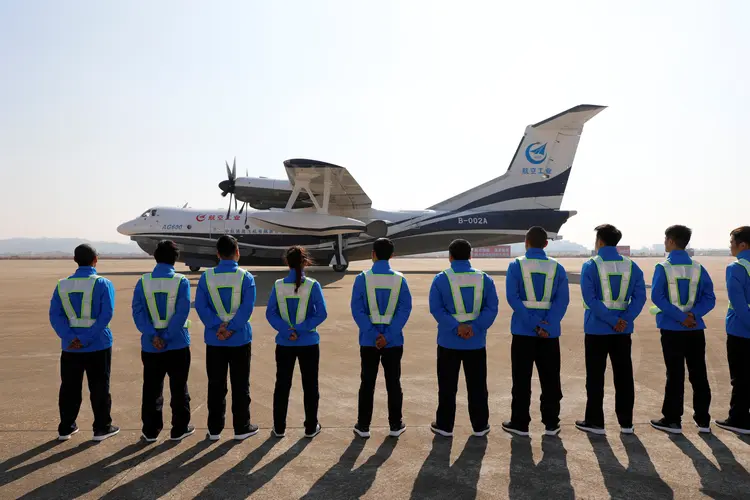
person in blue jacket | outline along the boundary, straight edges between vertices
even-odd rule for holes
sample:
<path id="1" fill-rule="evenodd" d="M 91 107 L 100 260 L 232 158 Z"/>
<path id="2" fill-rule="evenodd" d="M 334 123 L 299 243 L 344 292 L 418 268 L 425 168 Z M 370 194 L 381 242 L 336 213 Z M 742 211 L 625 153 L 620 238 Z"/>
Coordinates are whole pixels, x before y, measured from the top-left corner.
<path id="1" fill-rule="evenodd" d="M 142 437 L 146 442 L 154 442 L 163 428 L 163 388 L 165 376 L 169 376 L 172 415 L 170 440 L 178 441 L 194 433 L 195 427 L 190 424 L 190 397 L 188 387 L 188 378 L 191 361 L 189 325 L 188 317 L 191 309 L 190 282 L 184 275 L 175 272 L 174 266 L 179 256 L 179 250 L 172 240 L 163 240 L 158 243 L 153 255 L 156 265 L 152 272 L 144 274 L 136 283 L 132 301 L 132 314 L 135 325 L 141 333 L 141 355 L 143 366 L 142 409 L 141 407 Z"/>
<path id="2" fill-rule="evenodd" d="M 304 268 L 312 263 L 308 253 L 302 246 L 292 246 L 286 251 L 285 260 L 291 270 L 285 278 L 276 280 L 270 294 L 266 312 L 266 317 L 271 326 L 277 331 L 275 356 L 276 362 L 276 380 L 273 399 L 273 435 L 282 438 L 285 434 L 288 403 L 294 370 L 295 362 L 299 361 L 304 397 L 305 421 L 305 437 L 312 438 L 321 432 L 321 426 L 318 420 L 319 388 L 318 378 L 320 353 L 319 347 L 320 337 L 317 328 L 327 317 L 327 310 L 320 283 L 304 274 Z"/>
<path id="3" fill-rule="evenodd" d="M 222 235 L 217 242 L 218 265 L 205 271 L 198 283 L 195 302 L 195 308 L 204 326 L 204 340 L 206 344 L 206 366 L 208 381 L 208 436 L 210 440 L 218 440 L 225 424 L 227 377 L 228 370 L 232 389 L 232 405 L 234 440 L 243 440 L 258 433 L 258 426 L 250 422 L 250 375 L 252 332 L 250 321 L 256 298 L 256 289 L 254 277 L 238 265 L 240 254 L 237 240 L 232 235 Z"/>
<path id="4" fill-rule="evenodd" d="M 400 379 L 404 340 L 403 329 L 409 319 L 412 308 L 412 300 L 407 281 L 402 274 L 392 269 L 389 261 L 395 250 L 393 242 L 387 238 L 378 238 L 373 244 L 372 255 L 373 265 L 370 269 L 361 273 L 355 278 L 351 298 L 351 310 L 353 318 L 359 329 L 359 338 L 361 365 L 361 382 L 359 392 L 357 422 L 354 427 L 354 432 L 362 438 L 369 438 L 374 399 L 374 395 L 379 365 L 383 365 L 388 401 L 390 436 L 398 437 L 407 429 L 402 419 L 403 396 Z"/>
<path id="5" fill-rule="evenodd" d="M 750 226 L 742 226 L 730 232 L 730 253 L 737 259 L 726 267 L 726 280 L 729 305 L 725 320 L 727 353 L 732 390 L 729 406 L 728 418 L 714 421 L 718 427 L 741 434 L 750 434 Z"/>
<path id="6" fill-rule="evenodd" d="M 662 350 L 666 368 L 666 383 L 661 418 L 649 421 L 654 428 L 671 433 L 682 433 L 681 421 L 683 413 L 685 364 L 688 370 L 693 392 L 693 419 L 701 433 L 710 433 L 710 413 L 711 391 L 707 374 L 705 354 L 706 347 L 704 318 L 715 306 L 716 300 L 710 275 L 700 263 L 692 259 L 686 250 L 692 235 L 691 229 L 682 225 L 673 225 L 666 229 L 664 242 L 668 257 L 664 262 L 656 264 L 651 288 L 652 312 L 656 317 L 656 326 L 660 329 Z"/>
<path id="7" fill-rule="evenodd" d="M 111 281 L 97 274 L 96 267 L 98 260 L 96 249 L 87 244 L 81 244 L 74 249 L 74 261 L 79 265 L 74 274 L 58 281 L 50 301 L 49 318 L 52 327 L 61 340 L 62 348 L 60 363 L 61 384 L 59 394 L 60 422 L 58 428 L 58 440 L 67 440 L 79 430 L 76 421 L 82 401 L 82 387 L 84 372 L 87 378 L 94 418 L 93 427 L 93 441 L 101 441 L 117 434 L 120 428 L 112 425 L 110 383 L 113 336 L 109 325 L 114 313 L 115 291 Z"/>
<path id="8" fill-rule="evenodd" d="M 498 313 L 498 298 L 494 281 L 485 273 L 472 267 L 470 262 L 471 244 L 463 239 L 456 239 L 449 246 L 450 268 L 437 274 L 433 280 L 429 294 L 429 310 L 437 322 L 437 369 L 439 400 L 435 420 L 431 425 L 432 433 L 448 437 L 453 435 L 459 374 L 462 363 L 467 387 L 469 416 L 475 436 L 484 436 L 490 431 L 488 401 L 486 342 L 487 330 L 493 325 Z"/>
<path id="9" fill-rule="evenodd" d="M 529 436 L 531 383 L 534 364 L 537 368 L 541 388 L 540 409 L 546 435 L 554 436 L 560 432 L 559 417 L 562 394 L 560 375 L 561 361 L 559 338 L 561 334 L 561 322 L 569 304 L 569 286 L 566 271 L 560 263 L 546 255 L 544 249 L 548 243 L 548 234 L 543 228 L 536 226 L 528 230 L 525 240 L 526 254 L 510 262 L 506 280 L 506 298 L 513 311 L 511 322 L 512 342 L 511 346 L 512 386 L 511 419 L 502 424 L 503 430 L 525 436 Z"/>
<path id="10" fill-rule="evenodd" d="M 636 263 L 626 256 L 620 255 L 616 247 L 622 237 L 621 231 L 611 224 L 603 224 L 595 228 L 596 234 L 595 247 L 597 255 L 583 264 L 580 284 L 585 311 L 584 318 L 586 381 L 587 402 L 584 420 L 576 421 L 575 425 L 580 430 L 596 434 L 605 434 L 603 406 L 605 373 L 608 356 L 611 362 L 615 389 L 615 411 L 623 434 L 633 434 L 634 380 L 631 353 L 633 326 L 634 321 L 641 312 L 646 302 L 645 282 L 642 271 Z"/>

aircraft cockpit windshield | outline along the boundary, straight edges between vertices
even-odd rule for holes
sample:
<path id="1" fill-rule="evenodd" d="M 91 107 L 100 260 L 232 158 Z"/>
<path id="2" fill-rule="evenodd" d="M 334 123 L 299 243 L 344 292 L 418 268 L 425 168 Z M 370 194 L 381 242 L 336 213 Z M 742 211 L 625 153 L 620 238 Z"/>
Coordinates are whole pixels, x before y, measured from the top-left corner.
<path id="1" fill-rule="evenodd" d="M 143 218 L 156 216 L 157 212 L 157 210 L 155 209 L 148 209 L 140 216 L 143 217 Z"/>

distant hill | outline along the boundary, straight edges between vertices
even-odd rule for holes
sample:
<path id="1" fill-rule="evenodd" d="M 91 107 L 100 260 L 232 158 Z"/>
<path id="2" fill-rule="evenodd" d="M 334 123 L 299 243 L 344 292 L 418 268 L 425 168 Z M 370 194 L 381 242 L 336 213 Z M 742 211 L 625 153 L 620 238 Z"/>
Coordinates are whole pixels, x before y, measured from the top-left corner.
<path id="1" fill-rule="evenodd" d="M 549 242 L 545 250 L 549 253 L 556 254 L 586 255 L 591 252 L 591 249 L 577 243 L 565 240 L 556 240 Z M 525 251 L 525 247 L 524 243 L 511 244 L 511 251 L 512 255 L 522 255 Z"/>
<path id="2" fill-rule="evenodd" d="M 0 256 L 48 256 L 52 257 L 63 256 L 70 256 L 77 245 L 84 243 L 90 244 L 97 250 L 100 255 L 139 256 L 146 255 L 135 242 L 124 243 L 96 241 L 74 238 L 12 238 L 0 240 Z"/>

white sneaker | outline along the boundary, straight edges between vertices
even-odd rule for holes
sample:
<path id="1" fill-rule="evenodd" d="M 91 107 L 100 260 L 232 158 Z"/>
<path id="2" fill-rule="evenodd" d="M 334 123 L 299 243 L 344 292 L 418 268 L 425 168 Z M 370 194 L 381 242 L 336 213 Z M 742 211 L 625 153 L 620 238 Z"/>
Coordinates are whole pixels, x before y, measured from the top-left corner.
<path id="1" fill-rule="evenodd" d="M 545 430 L 544 435 L 549 436 L 554 436 L 558 435 L 561 431 L 561 427 L 558 425 L 556 428 L 550 429 L 545 428 Z"/>
<path id="2" fill-rule="evenodd" d="M 624 434 L 634 434 L 634 426 L 630 426 L 632 427 L 621 427 L 621 433 Z"/>
<path id="3" fill-rule="evenodd" d="M 285 436 L 285 432 L 279 433 L 273 427 L 272 432 L 273 436 L 277 438 L 282 438 Z"/>
<path id="4" fill-rule="evenodd" d="M 354 433 L 358 435 L 360 437 L 366 439 L 370 437 L 369 427 L 367 430 L 364 430 L 359 428 L 358 424 L 356 424 L 353 429 Z"/>
<path id="5" fill-rule="evenodd" d="M 436 434 L 446 437 L 451 437 L 453 436 L 453 432 L 445 431 L 437 427 L 436 423 L 433 422 L 430 427 L 431 431 Z"/>
<path id="6" fill-rule="evenodd" d="M 155 438 L 151 438 L 147 437 L 143 432 L 141 435 L 141 436 L 144 441 L 148 443 L 152 443 L 157 441 L 158 438 L 154 437 Z"/>
<path id="7" fill-rule="evenodd" d="M 57 439 L 60 441 L 65 441 L 69 440 L 72 436 L 73 435 L 79 432 L 79 429 L 77 428 L 73 430 L 73 431 L 66 435 L 59 435 Z"/>
<path id="8" fill-rule="evenodd" d="M 473 431 L 473 436 L 478 437 L 482 437 L 486 435 L 490 432 L 490 428 L 489 424 L 486 428 L 480 431 Z"/>
<path id="9" fill-rule="evenodd" d="M 710 426 L 706 427 L 699 426 L 697 423 L 696 425 L 698 428 L 699 433 L 705 433 L 709 434 L 712 432 Z"/>
<path id="10" fill-rule="evenodd" d="M 219 434 L 212 434 L 208 433 L 207 436 L 210 441 L 217 441 L 220 439 L 221 435 Z"/>
<path id="11" fill-rule="evenodd" d="M 389 434 L 389 436 L 394 437 L 398 437 L 406 431 L 406 425 L 403 423 L 401 423 L 400 427 L 396 429 L 390 429 Z M 369 431 L 368 433 L 368 437 L 369 435 Z"/>

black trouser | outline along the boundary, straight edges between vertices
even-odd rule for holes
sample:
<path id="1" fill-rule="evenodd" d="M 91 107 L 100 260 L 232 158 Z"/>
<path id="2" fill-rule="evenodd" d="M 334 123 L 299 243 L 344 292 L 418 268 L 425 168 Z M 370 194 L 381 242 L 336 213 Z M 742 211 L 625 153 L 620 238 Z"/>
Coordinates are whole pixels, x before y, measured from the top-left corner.
<path id="1" fill-rule="evenodd" d="M 683 414 L 685 366 L 687 364 L 688 373 L 693 392 L 694 421 L 700 425 L 707 427 L 710 423 L 709 409 L 711 400 L 711 392 L 707 375 L 705 352 L 706 347 L 704 330 L 688 331 L 673 331 L 661 329 L 661 341 L 666 370 L 666 382 L 662 413 L 668 423 L 680 423 Z"/>
<path id="2" fill-rule="evenodd" d="M 156 438 L 163 428 L 163 418 L 162 411 L 164 399 L 163 392 L 165 375 L 169 377 L 172 417 L 171 423 L 173 431 L 180 433 L 185 432 L 190 421 L 190 398 L 188 388 L 188 378 L 191 359 L 190 347 L 156 353 L 141 351 L 143 368 L 142 406 L 141 410 L 142 428 L 144 435 L 150 438 Z"/>
<path id="3" fill-rule="evenodd" d="M 370 426 L 373 412 L 374 394 L 379 367 L 382 362 L 388 398 L 388 416 L 391 429 L 398 429 L 402 422 L 402 413 L 403 395 L 400 381 L 403 346 L 379 349 L 375 347 L 360 346 L 361 366 L 361 382 L 359 391 L 358 412 L 358 423 L 360 427 L 366 429 Z"/>
<path id="4" fill-rule="evenodd" d="M 67 435 L 77 427 L 76 421 L 82 401 L 82 389 L 84 371 L 88 382 L 91 404 L 94 416 L 93 431 L 106 431 L 112 422 L 111 413 L 110 379 L 112 347 L 106 349 L 92 352 L 62 352 L 60 361 L 61 377 L 61 384 L 59 394 L 59 404 L 60 420 L 58 431 L 60 435 Z"/>
<path id="5" fill-rule="evenodd" d="M 305 420 L 304 424 L 306 432 L 314 432 L 318 423 L 318 414 L 319 392 L 318 377 L 320 352 L 319 344 L 305 346 L 290 346 L 276 345 L 275 357 L 277 369 L 276 374 L 276 380 L 273 399 L 273 409 L 274 429 L 279 433 L 285 432 L 289 397 L 296 360 L 298 359 L 299 363 L 302 383 L 305 414 Z"/>
<path id="6" fill-rule="evenodd" d="M 735 423 L 744 427 L 750 427 L 750 339 L 727 334 L 727 350 L 729 367 L 732 389 L 730 402 L 729 417 Z"/>
<path id="7" fill-rule="evenodd" d="M 232 403 L 233 427 L 236 434 L 245 434 L 250 426 L 250 387 L 249 383 L 251 358 L 251 343 L 240 346 L 206 346 L 206 367 L 208 379 L 208 430 L 210 434 L 217 435 L 223 430 L 225 422 L 227 383 L 227 373 L 228 369 L 232 390 Z"/>
<path id="8" fill-rule="evenodd" d="M 612 367 L 615 390 L 615 410 L 620 427 L 632 427 L 634 400 L 634 384 L 631 351 L 632 340 L 629 334 L 594 335 L 585 334 L 585 341 L 586 383 L 587 401 L 585 419 L 587 423 L 593 425 L 604 426 L 603 400 L 604 396 L 604 386 L 607 356 L 609 356 Z"/>
<path id="9" fill-rule="evenodd" d="M 469 415 L 474 432 L 484 430 L 488 424 L 489 414 L 488 401 L 486 348 L 470 350 L 458 350 L 437 346 L 437 370 L 439 393 L 439 401 L 436 416 L 436 424 L 439 429 L 450 432 L 454 427 L 459 374 L 462 362 L 467 389 Z"/>
<path id="10" fill-rule="evenodd" d="M 531 396 L 531 381 L 534 363 L 536 365 L 541 388 L 540 405 L 542 421 L 548 427 L 555 427 L 559 424 L 560 404 L 562 397 L 560 374 L 560 351 L 559 338 L 545 338 L 517 335 L 513 335 L 511 349 L 512 373 L 512 384 L 511 423 L 527 427 L 531 419 L 529 411 Z"/>

